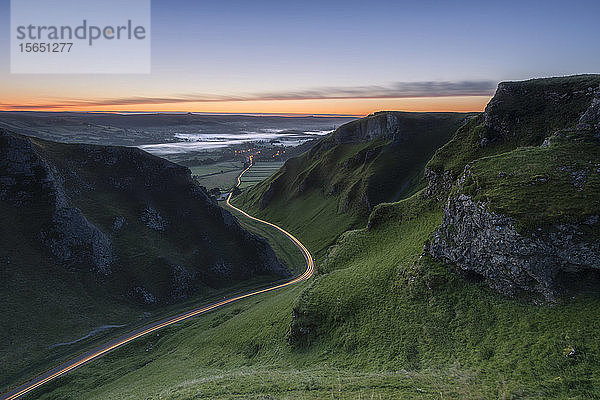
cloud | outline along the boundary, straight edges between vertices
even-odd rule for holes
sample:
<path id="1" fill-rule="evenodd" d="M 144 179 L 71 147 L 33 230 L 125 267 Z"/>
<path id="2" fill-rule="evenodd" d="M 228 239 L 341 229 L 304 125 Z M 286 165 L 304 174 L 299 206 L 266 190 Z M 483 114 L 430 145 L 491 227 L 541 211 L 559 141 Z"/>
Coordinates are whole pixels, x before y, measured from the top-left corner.
<path id="1" fill-rule="evenodd" d="M 120 97 L 100 99 L 72 99 L 52 103 L 32 105 L 0 105 L 12 109 L 34 109 L 88 107 L 101 106 L 116 106 L 156 104 L 237 102 L 258 101 L 313 100 L 360 99 L 383 99 L 462 96 L 490 96 L 494 93 L 497 83 L 493 81 L 423 81 L 421 82 L 396 82 L 386 85 L 346 87 L 326 87 L 301 91 L 287 91 L 269 92 L 241 95 L 186 94 L 167 97 L 148 97 L 142 96 Z"/>
<path id="2" fill-rule="evenodd" d="M 440 97 L 463 96 L 483 96 L 492 95 L 496 87 L 497 82 L 491 81 L 460 81 L 456 82 L 444 81 L 428 81 L 424 82 L 397 82 L 384 86 L 335 87 L 322 88 L 314 90 L 282 93 L 268 93 L 260 95 L 261 99 L 270 100 L 326 99 L 363 99 L 396 98 Z"/>

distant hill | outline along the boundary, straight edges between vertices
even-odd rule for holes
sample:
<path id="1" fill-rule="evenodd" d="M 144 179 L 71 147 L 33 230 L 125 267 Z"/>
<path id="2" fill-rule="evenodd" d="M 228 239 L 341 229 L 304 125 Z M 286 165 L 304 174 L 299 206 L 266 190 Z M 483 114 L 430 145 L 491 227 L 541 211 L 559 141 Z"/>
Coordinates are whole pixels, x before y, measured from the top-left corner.
<path id="1" fill-rule="evenodd" d="M 304 116 L 213 115 L 199 114 L 153 113 L 133 113 L 129 114 L 109 113 L 61 112 L 12 112 L 0 111 L 0 127 L 17 133 L 60 142 L 136 146 L 181 141 L 174 134 L 195 134 L 202 133 L 216 135 L 224 135 L 256 133 L 278 133 L 312 137 L 304 132 L 329 131 L 356 118 L 352 117 Z"/>
<path id="2" fill-rule="evenodd" d="M 266 281 L 291 275 L 264 240 L 242 229 L 232 215 L 220 207 L 192 179 L 188 169 L 133 148 L 57 143 L 24 136 L 0 129 L 0 261 L 2 275 L 0 280 L 1 310 L 0 377 L 34 361 L 35 351 L 43 352 L 46 347 L 89 331 L 97 324 L 136 320 L 142 312 L 195 297 L 208 295 L 218 289 L 259 277 Z"/>
<path id="3" fill-rule="evenodd" d="M 250 190 L 236 201 L 243 202 L 244 206 L 296 230 L 312 232 L 304 238 L 310 244 L 314 244 L 322 251 L 345 230 L 365 224 L 369 214 L 377 204 L 398 200 L 409 196 L 423 185 L 422 174 L 424 166 L 438 148 L 445 144 L 456 130 L 474 115 L 455 113 L 424 113 L 380 112 L 365 118 L 345 124 L 313 146 L 310 150 L 298 157 L 288 160 L 278 173 Z M 317 220 L 321 222 L 313 224 Z"/>

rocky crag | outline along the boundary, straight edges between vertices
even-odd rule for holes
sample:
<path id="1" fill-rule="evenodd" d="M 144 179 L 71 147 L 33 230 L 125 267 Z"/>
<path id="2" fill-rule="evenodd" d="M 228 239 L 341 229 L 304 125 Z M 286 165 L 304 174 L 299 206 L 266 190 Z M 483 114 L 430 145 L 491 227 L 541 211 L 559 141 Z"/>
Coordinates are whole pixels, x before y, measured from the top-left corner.
<path id="1" fill-rule="evenodd" d="M 429 164 L 426 175 L 430 183 L 423 196 L 445 202 L 443 223 L 426 245 L 426 251 L 434 257 L 457 266 L 461 270 L 481 276 L 497 291 L 510 296 L 526 295 L 553 301 L 577 280 L 587 279 L 600 269 L 600 76 L 581 76 L 499 84 L 497 92 L 482 115 L 460 130 L 449 144 L 440 150 Z"/>
<path id="2" fill-rule="evenodd" d="M 51 260 L 80 275 L 90 277 L 116 294 L 130 297 L 145 303 L 168 303 L 184 299 L 206 287 L 223 286 L 261 274 L 289 276 L 290 272 L 276 257 L 273 251 L 265 241 L 241 228 L 233 216 L 213 202 L 205 189 L 194 184 L 188 169 L 133 148 L 57 143 L 31 138 L 0 130 L 0 200 L 3 212 L 15 213 L 27 226 L 28 237 L 23 237 L 23 245 L 40 244 Z"/>

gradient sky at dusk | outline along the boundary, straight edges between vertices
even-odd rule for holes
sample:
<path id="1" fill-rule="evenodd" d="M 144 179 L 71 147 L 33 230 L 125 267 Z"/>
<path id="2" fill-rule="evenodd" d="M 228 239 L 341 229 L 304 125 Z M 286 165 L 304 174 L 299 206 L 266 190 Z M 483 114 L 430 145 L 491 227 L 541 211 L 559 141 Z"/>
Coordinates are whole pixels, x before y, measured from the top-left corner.
<path id="1" fill-rule="evenodd" d="M 436 110 L 476 111 L 482 109 L 499 81 L 571 74 L 600 72 L 599 1 L 409 1 L 229 1 L 207 2 L 203 1 L 157 0 L 152 1 L 152 73 L 148 75 L 18 75 L 9 73 L 9 0 L 0 0 L 0 53 L 0 109 L 119 110 L 230 112 L 334 113 L 360 115 L 383 109 L 431 111 Z"/>

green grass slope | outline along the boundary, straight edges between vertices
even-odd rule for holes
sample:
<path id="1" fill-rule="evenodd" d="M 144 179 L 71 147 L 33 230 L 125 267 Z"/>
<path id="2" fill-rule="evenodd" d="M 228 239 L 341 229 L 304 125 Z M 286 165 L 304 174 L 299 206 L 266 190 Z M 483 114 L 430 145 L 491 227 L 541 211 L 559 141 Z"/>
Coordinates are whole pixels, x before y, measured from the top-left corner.
<path id="1" fill-rule="evenodd" d="M 449 376 L 457 370 L 480 382 L 480 394 L 467 388 L 466 396 L 492 398 L 544 398 L 593 396 L 600 379 L 597 361 L 600 354 L 599 331 L 593 326 L 599 322 L 600 300 L 598 292 L 580 293 L 553 306 L 524 303 L 503 297 L 488 290 L 482 285 L 450 272 L 447 268 L 422 254 L 424 242 L 441 221 L 441 211 L 436 206 L 415 197 L 397 204 L 380 206 L 373 214 L 371 228 L 347 233 L 332 252 L 325 268 L 329 273 L 319 277 L 312 287 L 304 293 L 294 312 L 299 316 L 292 326 L 292 335 L 300 348 L 335 348 L 363 367 L 387 370 L 401 368 L 424 372 L 444 369 Z"/>
<path id="2" fill-rule="evenodd" d="M 427 165 L 428 170 L 438 174 L 448 171 L 453 178 L 457 177 L 469 162 L 482 157 L 498 154 L 524 146 L 538 146 L 548 137 L 558 131 L 575 127 L 580 117 L 590 105 L 600 85 L 600 75 L 579 75 L 566 77 L 535 79 L 519 82 L 504 82 L 499 84 L 497 92 L 486 108 L 485 112 L 473 119 L 459 130 L 449 142 L 439 150 Z"/>
<path id="3" fill-rule="evenodd" d="M 397 203 L 378 206 L 371 217 L 371 227 L 346 233 L 331 253 L 322 274 L 312 282 L 243 302 L 200 319 L 161 332 L 160 336 L 141 340 L 40 390 L 34 398 L 89 399 L 176 399 L 209 398 L 225 399 L 304 398 L 310 399 L 397 398 L 595 398 L 600 381 L 599 356 L 600 298 L 597 293 L 582 293 L 553 305 L 537 305 L 504 298 L 483 285 L 451 272 L 444 266 L 422 255 L 423 243 L 440 223 L 442 211 L 435 202 L 422 200 L 417 195 Z"/>
<path id="4" fill-rule="evenodd" d="M 423 167 L 437 149 L 444 144 L 464 121 L 467 114 L 447 113 L 416 113 L 382 112 L 344 125 L 299 157 L 288 160 L 276 174 L 252 188 L 236 199 L 235 203 L 259 215 L 289 228 L 301 238 L 318 256 L 322 256 L 326 248 L 343 232 L 349 229 L 364 225 L 372 208 L 381 202 L 398 200 L 415 192 L 422 184 Z"/>
<path id="5" fill-rule="evenodd" d="M 546 228 L 554 224 L 580 224 L 598 215 L 600 208 L 600 140 L 582 138 L 578 140 L 568 139 L 559 139 L 544 147 L 525 147 L 495 156 L 482 158 L 472 163 L 460 192 L 472 196 L 475 201 L 485 202 L 491 211 L 511 217 L 517 226 L 526 231 L 530 232 Z"/>

